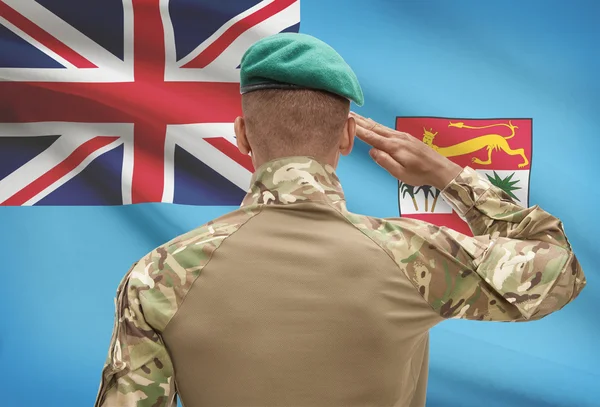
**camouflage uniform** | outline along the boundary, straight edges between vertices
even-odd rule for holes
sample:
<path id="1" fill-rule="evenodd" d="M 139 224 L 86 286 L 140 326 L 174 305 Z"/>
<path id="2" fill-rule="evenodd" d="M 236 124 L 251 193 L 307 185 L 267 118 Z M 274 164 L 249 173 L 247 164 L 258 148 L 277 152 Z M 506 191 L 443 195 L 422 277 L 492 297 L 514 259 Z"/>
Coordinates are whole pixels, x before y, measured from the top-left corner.
<path id="1" fill-rule="evenodd" d="M 177 392 L 185 406 L 216 405 L 241 406 L 355 406 L 378 405 L 423 406 L 425 402 L 428 358 L 428 329 L 447 318 L 493 321 L 524 321 L 538 319 L 560 309 L 576 297 L 585 285 L 585 278 L 558 219 L 537 207 L 521 208 L 508 195 L 467 167 L 441 194 L 469 224 L 476 237 L 469 237 L 446 228 L 406 218 L 380 219 L 348 212 L 341 185 L 332 168 L 308 157 L 291 157 L 266 163 L 254 174 L 252 186 L 239 209 L 185 234 L 152 251 L 132 267 L 119 286 L 116 301 L 116 321 L 96 406 L 174 406 Z"/>

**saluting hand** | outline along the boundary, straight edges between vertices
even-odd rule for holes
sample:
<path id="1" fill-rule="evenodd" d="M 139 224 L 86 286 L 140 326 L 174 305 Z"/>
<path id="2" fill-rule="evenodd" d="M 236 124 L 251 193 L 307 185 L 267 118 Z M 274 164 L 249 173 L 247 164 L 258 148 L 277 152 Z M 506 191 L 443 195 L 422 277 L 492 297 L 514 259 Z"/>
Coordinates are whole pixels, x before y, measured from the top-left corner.
<path id="1" fill-rule="evenodd" d="M 357 137 L 373 147 L 370 152 L 371 157 L 379 165 L 400 181 L 413 186 L 430 185 L 438 189 L 442 190 L 462 171 L 461 167 L 435 151 L 416 138 L 407 133 L 400 132 L 384 126 L 370 119 L 365 118 L 351 111 L 351 116 L 355 119 L 357 126 Z"/>

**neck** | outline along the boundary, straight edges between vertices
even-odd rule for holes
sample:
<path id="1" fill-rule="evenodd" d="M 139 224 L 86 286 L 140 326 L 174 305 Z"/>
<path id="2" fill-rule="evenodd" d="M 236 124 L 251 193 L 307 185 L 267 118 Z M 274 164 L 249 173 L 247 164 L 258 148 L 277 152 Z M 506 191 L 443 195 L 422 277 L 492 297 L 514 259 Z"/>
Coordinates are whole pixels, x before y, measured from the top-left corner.
<path id="1" fill-rule="evenodd" d="M 310 157 L 323 164 L 329 165 L 335 169 L 337 169 L 338 164 L 339 160 L 339 153 L 336 152 L 334 153 L 324 155 L 322 154 L 314 155 L 316 154 L 308 154 L 305 152 L 299 152 L 297 153 L 283 154 L 275 156 L 265 156 L 258 154 L 251 153 L 251 156 L 254 168 L 257 169 L 267 163 L 278 160 L 293 157 Z"/>
<path id="2" fill-rule="evenodd" d="M 318 162 L 317 158 L 306 156 L 293 156 L 291 157 L 279 158 L 265 163 L 256 169 L 253 175 L 250 188 L 242 203 L 244 207 L 255 205 L 270 204 L 282 205 L 308 201 L 328 202 L 342 211 L 346 210 L 343 191 L 339 179 L 331 165 Z"/>

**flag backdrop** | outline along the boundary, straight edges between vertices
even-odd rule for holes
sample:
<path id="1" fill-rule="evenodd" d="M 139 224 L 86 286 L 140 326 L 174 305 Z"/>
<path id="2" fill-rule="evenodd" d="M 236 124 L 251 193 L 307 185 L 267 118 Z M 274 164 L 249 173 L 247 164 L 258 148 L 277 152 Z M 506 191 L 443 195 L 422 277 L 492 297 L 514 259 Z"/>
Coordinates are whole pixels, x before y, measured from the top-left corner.
<path id="1" fill-rule="evenodd" d="M 345 0 L 0 0 L 0 243 L 2 283 L 0 347 L 2 406 L 88 406 L 94 402 L 113 324 L 113 297 L 118 283 L 132 263 L 160 244 L 238 206 L 253 170 L 250 160 L 237 153 L 231 123 L 240 111 L 237 76 L 240 57 L 251 43 L 267 35 L 285 31 L 313 34 L 334 46 L 356 71 L 365 91 L 366 103 L 359 113 L 412 134 L 463 165 L 470 165 L 525 204 L 537 204 L 561 218 L 588 279 L 588 286 L 573 304 L 539 322 L 513 324 L 447 321 L 432 330 L 429 406 L 599 406 L 600 318 L 595 306 L 600 298 L 597 258 L 600 254 L 598 204 L 600 83 L 600 6 L 596 1 L 513 0 L 500 2 L 425 0 Z M 370 161 L 365 144 L 358 143 L 352 155 L 343 159 L 338 170 L 352 211 L 383 217 L 409 216 L 466 230 L 433 188 L 416 189 L 399 183 Z"/>

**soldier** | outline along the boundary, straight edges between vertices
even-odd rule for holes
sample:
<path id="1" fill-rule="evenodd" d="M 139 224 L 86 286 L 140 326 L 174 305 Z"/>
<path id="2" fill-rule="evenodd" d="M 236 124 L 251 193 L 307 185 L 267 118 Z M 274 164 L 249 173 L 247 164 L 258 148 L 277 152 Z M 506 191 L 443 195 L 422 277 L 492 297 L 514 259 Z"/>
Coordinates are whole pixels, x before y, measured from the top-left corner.
<path id="1" fill-rule="evenodd" d="M 560 309 L 576 297 L 585 285 L 585 278 L 558 219 L 536 206 L 524 209 L 469 167 L 463 169 L 412 137 L 348 112 L 351 100 L 362 106 L 363 94 L 354 72 L 330 46 L 308 35 L 284 33 L 260 40 L 247 51 L 240 66 L 243 115 L 234 122 L 238 145 L 243 154 L 251 154 L 256 169 L 250 189 L 239 209 L 161 245 L 134 265 L 117 290 L 115 327 L 95 406 L 174 406 L 177 393 L 185 406 L 424 406 L 428 371 L 428 331 L 447 317 L 484 321 L 526 321 L 538 319 Z M 443 191 L 444 198 L 467 220 L 475 238 L 413 219 L 378 219 L 349 212 L 335 170 L 340 156 L 351 152 L 355 134 L 373 147 L 372 158 L 399 180 L 412 185 L 431 185 Z"/>

